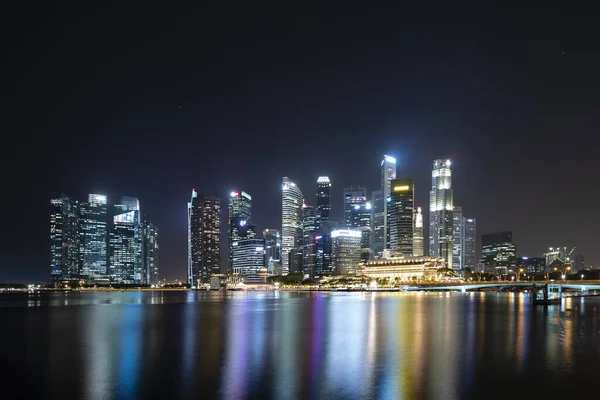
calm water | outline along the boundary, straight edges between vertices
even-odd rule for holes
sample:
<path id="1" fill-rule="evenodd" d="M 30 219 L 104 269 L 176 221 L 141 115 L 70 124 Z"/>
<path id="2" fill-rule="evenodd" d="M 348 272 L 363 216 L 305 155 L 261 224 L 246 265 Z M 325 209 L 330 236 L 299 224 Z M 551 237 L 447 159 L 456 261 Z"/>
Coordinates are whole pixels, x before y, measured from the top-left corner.
<path id="1" fill-rule="evenodd" d="M 116 293 L 68 293 L 0 295 L 1 387 L 19 391 L 23 398 L 102 399 L 254 398 L 258 399 L 315 398 L 353 399 L 415 399 L 562 398 L 600 393 L 600 298 L 568 298 L 559 306 L 533 307 L 527 295 L 499 293 L 436 293 L 430 294 L 201 292 L 120 292 Z"/>

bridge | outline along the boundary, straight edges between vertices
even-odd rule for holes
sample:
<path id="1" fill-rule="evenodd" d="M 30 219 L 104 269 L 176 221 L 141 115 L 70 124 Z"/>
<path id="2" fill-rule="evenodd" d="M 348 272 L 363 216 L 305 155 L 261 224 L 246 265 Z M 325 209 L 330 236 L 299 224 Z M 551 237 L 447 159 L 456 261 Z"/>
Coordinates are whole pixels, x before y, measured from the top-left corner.
<path id="1" fill-rule="evenodd" d="M 502 281 L 495 281 L 497 282 L 475 283 L 461 283 L 439 284 L 426 284 L 407 286 L 403 287 L 402 290 L 407 291 L 461 291 L 478 290 L 492 288 L 517 288 L 521 287 L 528 288 L 539 287 L 548 284 L 560 285 L 564 291 L 564 289 L 569 289 L 583 292 L 599 290 L 600 292 L 600 281 L 588 281 L 576 283 L 548 282 L 541 281 L 537 282 L 524 282 Z"/>

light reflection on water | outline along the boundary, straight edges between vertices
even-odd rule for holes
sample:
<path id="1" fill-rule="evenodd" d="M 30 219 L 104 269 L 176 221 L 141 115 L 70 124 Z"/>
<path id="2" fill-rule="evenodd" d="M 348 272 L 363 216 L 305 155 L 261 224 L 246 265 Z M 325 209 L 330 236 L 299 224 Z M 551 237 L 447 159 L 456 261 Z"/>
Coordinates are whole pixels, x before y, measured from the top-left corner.
<path id="1" fill-rule="evenodd" d="M 533 381 L 540 396 L 586 393 L 586 382 L 594 382 L 595 364 L 600 357 L 600 298 L 566 298 L 560 306 L 534 307 L 526 293 L 335 293 L 213 292 L 125 292 L 105 293 L 60 293 L 0 296 L 0 340 L 10 344 L 4 352 L 5 362 L 0 363 L 0 377 L 13 387 L 22 387 L 25 398 L 85 398 L 89 399 L 134 398 L 339 398 L 377 399 L 382 398 L 492 398 L 509 395 L 514 398 L 524 397 Z"/>

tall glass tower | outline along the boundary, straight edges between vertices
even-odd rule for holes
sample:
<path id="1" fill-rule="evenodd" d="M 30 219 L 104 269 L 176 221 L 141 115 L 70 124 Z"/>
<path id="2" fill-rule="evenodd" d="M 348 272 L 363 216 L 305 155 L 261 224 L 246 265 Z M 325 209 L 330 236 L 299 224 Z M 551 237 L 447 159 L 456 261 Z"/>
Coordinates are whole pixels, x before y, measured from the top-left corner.
<path id="1" fill-rule="evenodd" d="M 220 223 L 221 203 L 220 199 L 213 197 L 199 197 L 195 189 L 193 189 L 191 199 L 188 205 L 188 283 L 193 287 L 198 287 L 199 284 L 208 282 L 211 274 L 218 274 L 220 271 Z"/>
<path id="2" fill-rule="evenodd" d="M 280 272 L 281 266 L 281 237 L 278 229 L 265 229 L 263 232 L 263 237 L 265 241 L 265 259 L 267 270 L 269 275 L 275 275 Z"/>
<path id="3" fill-rule="evenodd" d="M 319 232 L 324 232 L 323 224 L 327 225 L 326 221 L 330 221 L 330 216 L 331 206 L 330 201 L 331 183 L 329 178 L 325 176 L 320 176 L 322 177 L 318 177 L 317 184 L 317 201 L 315 221 L 316 231 Z"/>
<path id="4" fill-rule="evenodd" d="M 303 194 L 299 188 L 292 180 L 287 177 L 283 177 L 282 186 L 282 226 L 281 233 L 282 243 L 281 247 L 282 267 L 282 274 L 287 275 L 290 271 L 290 254 L 293 249 L 301 249 L 302 243 L 302 216 Z M 296 250 L 293 255 L 298 253 Z"/>
<path id="5" fill-rule="evenodd" d="M 396 178 L 396 158 L 386 155 L 381 162 L 381 190 L 373 192 L 372 202 L 373 212 L 372 216 L 373 242 L 373 249 L 375 257 L 381 257 L 384 249 L 388 248 L 389 241 L 388 232 L 389 234 L 388 223 L 388 200 L 390 196 L 391 181 Z"/>
<path id="6" fill-rule="evenodd" d="M 463 217 L 462 222 L 462 254 L 463 260 L 462 264 L 464 268 L 471 268 L 473 271 L 477 265 L 476 250 L 476 219 Z"/>
<path id="7" fill-rule="evenodd" d="M 414 187 L 412 178 L 394 179 L 391 183 L 391 192 L 389 200 L 387 203 L 388 212 L 387 217 L 389 233 L 388 232 L 389 241 L 388 248 L 396 253 L 411 257 L 413 254 L 413 234 L 414 224 L 413 219 L 414 197 Z"/>
<path id="8" fill-rule="evenodd" d="M 366 187 L 358 186 L 351 186 L 343 189 L 344 193 L 344 211 L 345 225 L 347 229 L 351 229 L 353 224 L 352 223 L 352 211 L 356 205 L 362 206 L 366 204 L 367 200 L 367 192 Z M 370 226 L 370 220 L 369 223 Z"/>
<path id="9" fill-rule="evenodd" d="M 453 269 L 453 192 L 451 184 L 451 161 L 439 159 L 434 161 L 432 173 L 432 188 L 430 192 L 430 216 L 429 221 L 430 225 L 429 236 L 429 255 L 442 258 L 446 261 L 446 266 Z"/>
<path id="10" fill-rule="evenodd" d="M 424 256 L 424 232 L 423 221 L 422 208 L 418 206 L 414 212 L 413 222 L 414 220 L 413 245 L 413 256 Z"/>
<path id="11" fill-rule="evenodd" d="M 100 194 L 89 194 L 87 203 L 81 203 L 80 238 L 81 272 L 82 277 L 98 276 L 102 275 L 106 276 L 108 272 L 108 215 L 107 196 Z"/>
<path id="12" fill-rule="evenodd" d="M 139 284 L 143 283 L 142 271 L 143 263 L 142 250 L 143 236 L 143 232 L 140 213 L 140 208 L 139 199 L 125 196 L 121 198 L 119 203 L 114 206 L 114 211 L 109 243 L 110 245 L 110 271 L 111 281 L 118 283 L 133 284 Z"/>
<path id="13" fill-rule="evenodd" d="M 236 242 L 242 239 L 250 239 L 255 237 L 254 233 L 254 228 L 251 223 L 251 208 L 252 196 L 243 191 L 232 191 L 229 196 L 228 201 L 228 235 L 229 257 L 228 266 L 229 272 L 232 272 L 233 264 L 233 250 L 235 242 Z M 250 230 L 250 236 L 248 233 Z"/>
<path id="14" fill-rule="evenodd" d="M 462 206 L 454 206 L 453 209 L 453 268 L 459 270 L 464 270 L 463 259 L 463 248 L 462 243 L 463 231 L 464 227 L 463 222 Z"/>
<path id="15" fill-rule="evenodd" d="M 63 279 L 79 279 L 79 207 L 78 202 L 71 199 L 66 195 L 58 193 L 54 193 L 50 201 L 52 209 L 50 216 L 50 262 L 51 276 L 53 284 L 57 284 Z"/>

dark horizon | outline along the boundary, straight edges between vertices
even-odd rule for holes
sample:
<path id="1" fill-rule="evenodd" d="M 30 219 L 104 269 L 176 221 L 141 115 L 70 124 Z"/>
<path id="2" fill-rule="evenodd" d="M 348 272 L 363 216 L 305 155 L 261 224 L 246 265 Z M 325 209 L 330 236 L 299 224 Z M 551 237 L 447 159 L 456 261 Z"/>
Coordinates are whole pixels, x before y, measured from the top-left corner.
<path id="1" fill-rule="evenodd" d="M 540 256 L 550 246 L 576 246 L 575 254 L 584 254 L 586 265 L 600 264 L 595 228 L 600 220 L 595 204 L 599 191 L 590 180 L 600 172 L 595 152 L 600 115 L 600 49 L 595 40 L 598 28 L 593 15 L 560 9 L 493 9 L 413 14 L 396 10 L 341 9 L 325 6 L 315 9 L 201 8 L 191 11 L 123 5 L 117 9 L 79 9 L 47 4 L 29 9 L 14 3 L 5 11 L 3 28 L 8 70 L 2 131 L 7 134 L 6 153 L 1 162 L 6 178 L 2 207 L 5 216 L 0 257 L 0 282 L 36 282 L 49 280 L 49 201 L 52 190 L 60 190 L 81 201 L 94 192 L 138 197 L 142 213 L 159 227 L 161 278 L 186 278 L 187 232 L 186 204 L 194 187 L 202 195 L 225 198 L 232 189 L 248 191 L 253 197 L 253 218 L 258 230 L 281 227 L 280 179 L 287 175 L 299 185 L 309 204 L 314 205 L 317 176 L 328 175 L 332 182 L 332 218 L 342 220 L 342 188 L 351 185 L 367 186 L 369 196 L 379 183 L 379 162 L 385 153 L 397 157 L 397 178 L 412 177 L 415 183 L 415 206 L 422 206 L 426 226 L 433 159 L 452 159 L 454 203 L 463 207 L 463 216 L 477 218 L 478 248 L 482 234 L 512 230 L 518 256 Z"/>

